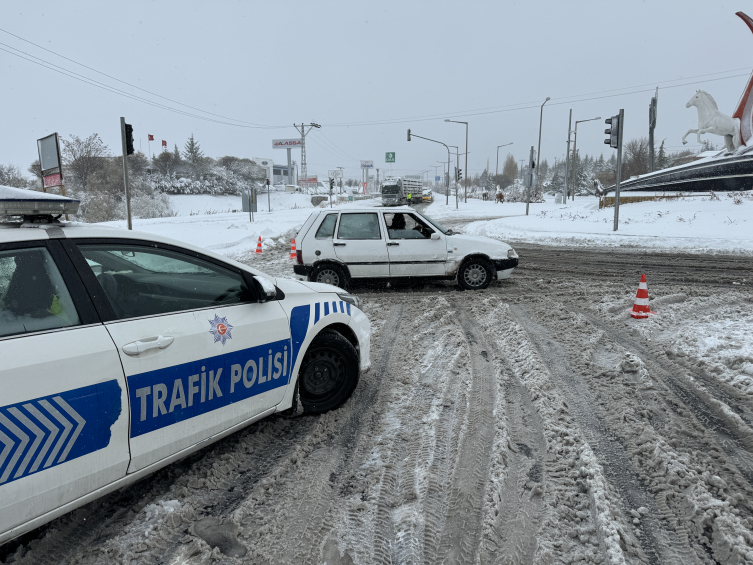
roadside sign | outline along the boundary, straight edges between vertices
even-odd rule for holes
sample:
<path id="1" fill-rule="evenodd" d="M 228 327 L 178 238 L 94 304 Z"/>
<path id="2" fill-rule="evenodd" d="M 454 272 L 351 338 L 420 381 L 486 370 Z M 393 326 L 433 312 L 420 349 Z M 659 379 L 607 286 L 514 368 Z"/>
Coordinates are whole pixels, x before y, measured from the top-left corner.
<path id="1" fill-rule="evenodd" d="M 44 188 L 47 188 L 60 186 L 63 185 L 61 175 L 60 173 L 54 173 L 49 175 L 44 176 Z"/>
<path id="2" fill-rule="evenodd" d="M 386 157 L 385 162 L 388 163 L 395 163 L 395 152 L 386 152 Z"/>
<path id="3" fill-rule="evenodd" d="M 272 145 L 273 149 L 277 149 L 300 148 L 302 145 L 301 138 L 294 138 L 290 139 L 272 139 Z"/>
<path id="4" fill-rule="evenodd" d="M 338 169 L 339 170 L 332 170 L 328 171 L 328 177 L 333 179 L 342 177 L 342 171 Z"/>
<path id="5" fill-rule="evenodd" d="M 441 177 L 439 176 L 435 176 L 435 181 L 437 182 L 441 181 Z"/>
<path id="6" fill-rule="evenodd" d="M 39 158 L 43 176 L 52 173 L 61 173 L 60 168 L 60 155 L 58 133 L 53 134 L 37 140 Z"/>
<path id="7" fill-rule="evenodd" d="M 372 168 L 374 167 L 373 160 L 361 160 L 361 168 Z"/>

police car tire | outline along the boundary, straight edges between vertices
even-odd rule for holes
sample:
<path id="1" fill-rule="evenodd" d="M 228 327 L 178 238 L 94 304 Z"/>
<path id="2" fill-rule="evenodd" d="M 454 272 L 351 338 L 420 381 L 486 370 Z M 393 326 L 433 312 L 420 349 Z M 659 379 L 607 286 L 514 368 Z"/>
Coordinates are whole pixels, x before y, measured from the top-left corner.
<path id="1" fill-rule="evenodd" d="M 347 276 L 343 269 L 337 265 L 332 263 L 325 263 L 314 268 L 310 276 L 310 280 L 313 282 L 323 282 L 317 280 L 321 272 L 327 270 L 334 272 L 338 278 L 338 282 L 335 286 L 346 289 L 348 283 Z"/>
<path id="2" fill-rule="evenodd" d="M 467 260 L 463 263 L 458 271 L 457 280 L 460 287 L 466 290 L 479 290 L 487 288 L 492 281 L 494 273 L 493 266 L 490 262 L 480 257 L 474 257 Z M 467 271 L 474 270 L 478 271 L 480 269 L 485 271 L 485 279 L 479 284 L 473 284 L 465 279 Z"/>
<path id="3" fill-rule="evenodd" d="M 358 384 L 359 376 L 359 360 L 357 351 L 347 339 L 335 331 L 325 330 L 314 339 L 305 354 L 299 371 L 298 382 L 298 395 L 305 414 L 320 414 L 339 407 L 348 399 Z"/>

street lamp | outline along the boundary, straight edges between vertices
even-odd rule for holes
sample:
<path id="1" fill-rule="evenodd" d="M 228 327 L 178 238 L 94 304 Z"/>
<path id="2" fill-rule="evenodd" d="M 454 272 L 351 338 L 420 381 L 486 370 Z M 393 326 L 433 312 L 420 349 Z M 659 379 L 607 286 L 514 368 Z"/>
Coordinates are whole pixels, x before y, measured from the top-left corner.
<path id="1" fill-rule="evenodd" d="M 468 122 L 449 120 L 451 119 L 445 119 L 444 122 L 449 122 L 465 124 L 466 128 L 466 143 L 465 162 L 466 178 L 468 174 L 467 158 L 468 150 Z M 465 184 L 464 202 L 467 203 L 467 181 Z"/>
<path id="2" fill-rule="evenodd" d="M 456 209 L 458 208 L 459 190 L 457 174 L 455 175 L 456 197 Z M 459 149 L 458 146 L 448 146 L 451 148 L 455 148 L 456 150 L 456 169 L 458 168 L 459 164 L 459 157 L 458 153 Z M 466 159 L 467 161 L 467 156 Z"/>
<path id="3" fill-rule="evenodd" d="M 547 97 L 541 106 L 540 113 L 540 126 L 538 143 L 537 156 L 536 167 L 537 183 L 537 187 L 540 187 L 539 167 L 540 153 L 541 137 L 542 133 L 543 113 L 543 108 L 546 103 L 550 100 L 550 97 Z"/>
<path id="4" fill-rule="evenodd" d="M 510 143 L 498 146 L 497 145 L 496 165 L 496 172 L 495 176 L 498 176 L 498 168 L 499 152 L 499 148 L 511 145 L 514 143 L 512 142 L 510 142 Z"/>
<path id="5" fill-rule="evenodd" d="M 407 129 L 407 141 L 411 142 L 411 137 L 412 135 L 421 139 L 422 139 L 440 144 L 446 147 L 448 154 L 448 177 L 447 181 L 449 186 L 450 155 L 450 151 L 448 146 L 442 142 L 428 138 L 427 138 L 413 134 L 411 134 L 411 129 Z M 450 204 L 449 203 L 449 191 L 448 189 L 446 200 L 446 205 Z M 457 201 L 456 203 L 456 209 L 457 207 Z"/>
<path id="6" fill-rule="evenodd" d="M 577 144 L 577 127 L 579 123 L 597 120 L 601 120 L 601 117 L 597 117 L 592 119 L 580 120 L 575 122 L 574 138 L 573 153 L 573 165 L 572 170 L 574 171 L 576 167 L 576 163 L 575 159 L 577 154 L 576 152 Z M 575 194 L 574 185 L 574 180 L 573 185 L 572 198 L 574 202 L 574 192 Z"/>

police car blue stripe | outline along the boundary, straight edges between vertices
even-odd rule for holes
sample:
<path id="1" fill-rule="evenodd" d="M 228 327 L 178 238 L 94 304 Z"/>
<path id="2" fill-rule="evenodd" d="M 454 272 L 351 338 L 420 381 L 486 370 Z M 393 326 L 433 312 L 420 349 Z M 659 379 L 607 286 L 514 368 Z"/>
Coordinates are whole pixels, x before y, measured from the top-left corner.
<path id="1" fill-rule="evenodd" d="M 17 404 L 0 407 L 0 441 L 4 446 L 0 456 L 0 485 L 13 481 L 102 449 L 109 445 L 111 438 L 111 427 L 121 415 L 121 387 L 115 379 L 107 382 L 76 389 L 45 397 L 28 400 Z M 68 416 L 63 416 L 60 409 Z"/>
<path id="2" fill-rule="evenodd" d="M 323 305 L 324 315 L 325 316 L 329 315 L 329 303 L 325 302 Z"/>
<path id="3" fill-rule="evenodd" d="M 292 354 L 291 340 L 285 339 L 258 346 L 130 376 L 128 382 L 131 413 L 131 437 L 136 437 L 224 407 L 287 384 L 291 367 L 288 361 Z"/>
<path id="4" fill-rule="evenodd" d="M 320 305 L 321 304 L 317 303 L 314 306 L 315 313 L 314 322 L 315 324 L 319 321 L 320 317 Z M 305 307 L 308 308 L 308 306 Z"/>

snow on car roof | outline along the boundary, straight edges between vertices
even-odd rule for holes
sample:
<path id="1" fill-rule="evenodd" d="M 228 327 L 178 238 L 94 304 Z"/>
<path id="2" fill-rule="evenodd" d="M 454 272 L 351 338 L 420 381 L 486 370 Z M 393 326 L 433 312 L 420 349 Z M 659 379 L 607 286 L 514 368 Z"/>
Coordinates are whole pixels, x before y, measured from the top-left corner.
<path id="1" fill-rule="evenodd" d="M 55 201 L 79 202 L 76 200 L 68 197 L 52 194 L 2 185 L 0 185 L 0 200 L 23 201 L 42 201 L 46 200 Z"/>

